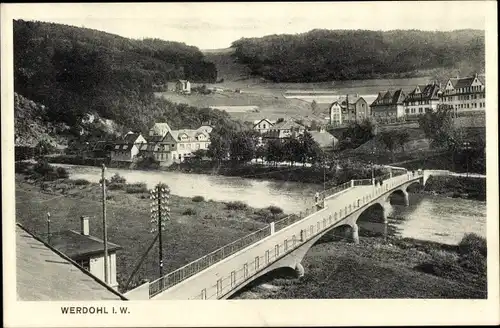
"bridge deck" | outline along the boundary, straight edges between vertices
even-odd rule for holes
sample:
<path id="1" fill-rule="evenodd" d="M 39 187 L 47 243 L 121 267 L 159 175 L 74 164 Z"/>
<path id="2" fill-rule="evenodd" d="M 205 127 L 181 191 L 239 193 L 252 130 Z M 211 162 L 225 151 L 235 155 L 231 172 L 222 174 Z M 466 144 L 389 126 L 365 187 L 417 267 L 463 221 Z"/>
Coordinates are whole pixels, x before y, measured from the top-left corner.
<path id="1" fill-rule="evenodd" d="M 324 207 L 302 219 L 296 221 L 246 247 L 182 281 L 171 287 L 153 295 L 152 299 L 219 299 L 246 284 L 274 263 L 288 255 L 306 242 L 334 227 L 344 224 L 342 221 L 355 212 L 362 211 L 370 205 L 373 201 L 410 181 L 422 178 L 421 174 L 405 174 L 386 179 L 382 186 L 366 185 L 366 180 L 358 180 L 351 182 L 349 187 L 339 191 L 335 194 L 324 198 Z"/>

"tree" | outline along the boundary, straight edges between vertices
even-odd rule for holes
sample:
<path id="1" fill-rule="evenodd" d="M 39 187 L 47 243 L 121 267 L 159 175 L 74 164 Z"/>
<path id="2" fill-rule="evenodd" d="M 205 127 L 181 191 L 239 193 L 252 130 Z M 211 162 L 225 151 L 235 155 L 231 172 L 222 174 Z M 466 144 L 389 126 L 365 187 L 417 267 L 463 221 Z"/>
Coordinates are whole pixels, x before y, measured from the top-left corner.
<path id="1" fill-rule="evenodd" d="M 283 156 L 285 160 L 290 162 L 290 163 L 292 167 L 295 162 L 299 162 L 301 160 L 301 156 L 303 149 L 302 150 L 302 145 L 298 140 L 294 138 L 290 138 L 290 139 L 285 140 L 283 144 Z"/>
<path id="2" fill-rule="evenodd" d="M 210 143 L 208 149 L 207 155 L 213 160 L 217 162 L 218 166 L 220 166 L 223 160 L 227 158 L 230 152 L 231 141 L 233 136 L 235 132 L 229 128 L 225 126 L 216 126 L 210 134 Z"/>
<path id="3" fill-rule="evenodd" d="M 427 138 L 429 138 L 431 147 L 436 148 L 444 148 L 452 153 L 452 158 L 453 170 L 455 170 L 455 154 L 464 140 L 464 131 L 460 128 L 455 127 L 453 123 L 453 106 L 444 104 L 438 106 L 436 112 L 428 112 L 418 118 L 419 126 L 424 132 Z"/>
<path id="4" fill-rule="evenodd" d="M 255 151 L 255 157 L 256 159 L 260 159 L 264 160 L 266 156 L 266 147 L 263 145 L 258 145 Z"/>
<path id="5" fill-rule="evenodd" d="M 51 143 L 44 139 L 42 140 L 40 140 L 35 147 L 35 154 L 42 156 L 42 155 L 46 155 L 54 151 L 56 149 L 55 148 Z"/>
<path id="6" fill-rule="evenodd" d="M 298 139 L 301 145 L 301 149 L 300 158 L 304 166 L 306 162 L 314 163 L 317 161 L 318 157 L 321 152 L 321 150 L 317 142 L 315 141 L 310 133 L 306 131 L 304 134 L 300 135 Z"/>
<path id="7" fill-rule="evenodd" d="M 409 136 L 410 137 L 407 131 L 399 131 L 397 135 L 397 139 L 398 143 L 402 149 L 403 153 L 405 151 L 404 146 L 409 140 Z"/>
<path id="8" fill-rule="evenodd" d="M 380 134 L 380 139 L 384 144 L 387 149 L 391 152 L 392 161 L 393 163 L 395 162 L 395 158 L 394 153 L 395 147 L 398 141 L 398 135 L 395 133 L 391 131 L 385 131 Z"/>
<path id="9" fill-rule="evenodd" d="M 272 139 L 268 141 L 266 148 L 266 161 L 271 162 L 275 165 L 279 162 L 283 161 L 284 157 L 283 146 L 282 142 L 278 139 Z"/>
<path id="10" fill-rule="evenodd" d="M 244 162 L 250 161 L 255 157 L 258 134 L 253 130 L 248 131 L 242 131 L 235 133 L 231 139 L 229 149 L 230 157 L 234 164 Z"/>

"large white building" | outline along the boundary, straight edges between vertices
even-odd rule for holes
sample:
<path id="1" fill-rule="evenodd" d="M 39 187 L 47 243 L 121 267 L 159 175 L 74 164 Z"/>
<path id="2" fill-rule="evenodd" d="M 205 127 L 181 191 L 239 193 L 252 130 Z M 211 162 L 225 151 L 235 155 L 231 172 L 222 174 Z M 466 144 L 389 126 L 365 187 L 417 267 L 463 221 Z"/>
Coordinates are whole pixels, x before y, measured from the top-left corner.
<path id="1" fill-rule="evenodd" d="M 408 117 L 416 116 L 424 114 L 424 113 L 436 111 L 438 106 L 440 103 L 440 99 L 442 92 L 438 83 L 434 82 L 426 85 L 418 85 L 408 94 L 403 102 L 405 109 L 405 115 Z"/>
<path id="2" fill-rule="evenodd" d="M 192 157 L 193 153 L 198 150 L 208 150 L 210 143 L 210 134 L 212 130 L 211 126 L 205 125 L 201 126 L 197 129 L 188 129 L 172 130 L 167 123 L 156 123 L 149 131 L 148 143 L 141 146 L 140 151 L 141 156 L 148 157 L 152 157 L 163 165 L 167 166 L 176 163 L 181 163 L 187 158 Z"/>
<path id="3" fill-rule="evenodd" d="M 453 106 L 455 113 L 459 114 L 462 113 L 468 113 L 480 111 L 484 111 L 486 102 L 485 95 L 485 84 L 481 80 L 477 74 L 473 75 L 475 76 L 463 78 L 450 78 L 447 82 L 441 98 L 441 103 L 451 105 Z"/>

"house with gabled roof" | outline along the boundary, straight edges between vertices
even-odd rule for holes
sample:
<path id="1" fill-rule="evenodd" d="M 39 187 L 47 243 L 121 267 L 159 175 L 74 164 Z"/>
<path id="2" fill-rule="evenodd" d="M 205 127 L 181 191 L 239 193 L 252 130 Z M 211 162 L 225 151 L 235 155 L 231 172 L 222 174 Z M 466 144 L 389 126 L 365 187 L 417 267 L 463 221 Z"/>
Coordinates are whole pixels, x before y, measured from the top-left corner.
<path id="1" fill-rule="evenodd" d="M 306 130 L 305 126 L 295 121 L 291 120 L 284 120 L 280 122 L 275 124 L 270 130 L 263 134 L 263 139 L 278 139 L 282 140 L 288 138 L 295 138 L 303 134 Z"/>
<path id="2" fill-rule="evenodd" d="M 399 90 L 393 91 L 379 92 L 378 96 L 370 106 L 372 116 L 379 121 L 385 122 L 396 121 L 404 118 L 405 114 L 404 107 L 404 99 L 406 98 L 405 94 L 402 89 L 397 89 Z"/>
<path id="3" fill-rule="evenodd" d="M 90 268 L 86 268 L 66 254 L 52 245 L 47 241 L 37 236 L 18 223 L 16 227 L 16 288 L 17 300 L 22 301 L 94 301 L 103 300 L 126 301 L 127 298 L 110 285 L 105 283 L 101 277 L 94 274 Z"/>
<path id="4" fill-rule="evenodd" d="M 128 132 L 122 139 L 115 142 L 113 148 L 111 152 L 111 160 L 121 162 L 130 162 L 134 161 L 137 157 L 139 153 L 142 144 L 148 143 L 146 140 L 140 133 Z"/>
<path id="5" fill-rule="evenodd" d="M 474 76 L 462 78 L 450 78 L 447 82 L 444 88 L 441 99 L 441 103 L 453 106 L 456 113 L 462 113 L 484 111 L 486 103 L 485 92 L 485 83 L 477 73 Z"/>
<path id="6" fill-rule="evenodd" d="M 370 116 L 370 108 L 368 104 L 365 99 L 357 94 L 352 95 L 347 95 L 341 97 L 330 106 L 330 121 L 332 125 L 339 125 L 343 123 L 348 123 L 360 121 Z M 339 109 L 340 109 L 340 118 L 337 118 Z"/>
<path id="7" fill-rule="evenodd" d="M 268 132 L 276 123 L 276 121 L 265 118 L 263 118 L 259 120 L 255 120 L 253 123 L 253 129 L 258 132 L 262 134 Z"/>
<path id="8" fill-rule="evenodd" d="M 421 115 L 428 112 L 436 111 L 439 104 L 442 92 L 439 84 L 435 81 L 426 85 L 418 85 L 406 96 L 404 101 L 405 111 L 405 115 L 409 117 Z"/>

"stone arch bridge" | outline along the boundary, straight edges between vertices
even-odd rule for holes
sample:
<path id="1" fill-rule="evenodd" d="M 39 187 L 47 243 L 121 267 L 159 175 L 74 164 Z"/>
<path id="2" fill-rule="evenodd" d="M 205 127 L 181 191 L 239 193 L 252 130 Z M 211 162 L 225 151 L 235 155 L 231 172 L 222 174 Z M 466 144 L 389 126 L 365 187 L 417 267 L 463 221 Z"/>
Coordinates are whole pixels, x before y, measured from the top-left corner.
<path id="1" fill-rule="evenodd" d="M 148 282 L 124 294 L 131 300 L 148 300 L 227 299 L 256 279 L 276 269 L 289 267 L 296 270 L 299 276 L 305 274 L 301 262 L 309 249 L 326 233 L 340 226 L 347 226 L 354 242 L 359 242 L 357 221 L 361 214 L 373 206 L 380 206 L 383 210 L 383 223 L 387 223 L 386 208 L 390 197 L 396 193 L 402 195 L 407 206 L 409 202 L 407 188 L 413 184 L 424 184 L 429 176 L 428 172 L 422 171 L 408 172 L 403 169 L 393 170 L 379 179 L 353 180 L 321 193 L 306 211 L 285 218 L 219 249 L 150 283 Z"/>

